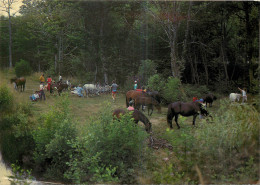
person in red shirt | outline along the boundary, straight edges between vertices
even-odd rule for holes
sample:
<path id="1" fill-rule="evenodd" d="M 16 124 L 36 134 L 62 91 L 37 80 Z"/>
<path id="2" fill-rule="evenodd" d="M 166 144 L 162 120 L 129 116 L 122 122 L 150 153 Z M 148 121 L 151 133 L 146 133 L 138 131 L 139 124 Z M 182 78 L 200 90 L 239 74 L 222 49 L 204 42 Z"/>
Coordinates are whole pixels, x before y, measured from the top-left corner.
<path id="1" fill-rule="evenodd" d="M 48 87 L 47 85 L 47 90 L 51 92 L 49 93 L 53 93 L 51 91 L 52 79 L 49 75 L 47 81 Z"/>

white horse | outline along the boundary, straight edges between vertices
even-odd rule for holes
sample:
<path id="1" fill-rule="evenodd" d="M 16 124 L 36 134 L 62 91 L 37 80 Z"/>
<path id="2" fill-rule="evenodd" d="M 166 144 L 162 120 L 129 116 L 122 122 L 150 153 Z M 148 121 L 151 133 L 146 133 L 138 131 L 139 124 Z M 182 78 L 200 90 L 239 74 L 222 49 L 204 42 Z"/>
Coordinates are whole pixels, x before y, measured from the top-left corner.
<path id="1" fill-rule="evenodd" d="M 231 102 L 236 102 L 236 99 L 238 103 L 239 102 L 241 95 L 242 94 L 234 93 L 230 93 L 229 97 Z"/>
<path id="2" fill-rule="evenodd" d="M 99 91 L 97 85 L 93 84 L 85 84 L 83 87 L 83 88 L 86 93 L 86 94 L 88 98 L 88 94 L 94 94 L 99 95 Z"/>

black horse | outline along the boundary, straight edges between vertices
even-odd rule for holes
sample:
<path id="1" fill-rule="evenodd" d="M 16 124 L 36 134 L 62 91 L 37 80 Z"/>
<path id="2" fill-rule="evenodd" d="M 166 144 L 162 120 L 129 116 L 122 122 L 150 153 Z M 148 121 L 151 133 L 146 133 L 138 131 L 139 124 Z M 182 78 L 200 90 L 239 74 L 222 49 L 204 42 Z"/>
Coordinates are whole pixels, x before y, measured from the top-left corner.
<path id="1" fill-rule="evenodd" d="M 21 77 L 19 78 L 16 77 L 11 79 L 10 80 L 11 83 L 15 83 L 15 87 L 18 91 L 19 86 L 21 86 L 21 92 L 25 90 L 25 86 L 26 80 L 24 77 Z"/>
<path id="2" fill-rule="evenodd" d="M 146 132 L 150 133 L 152 130 L 152 125 L 148 118 L 141 112 L 140 111 L 135 109 L 132 114 L 133 119 L 134 117 L 134 121 L 136 124 L 140 121 L 144 123 Z M 119 119 L 120 119 L 120 115 L 122 115 L 126 114 L 127 111 L 123 109 L 115 109 L 113 112 L 113 116 L 115 116 Z"/>
<path id="3" fill-rule="evenodd" d="M 172 127 L 172 121 L 173 117 L 175 117 L 175 121 L 178 128 L 179 129 L 180 127 L 178 123 L 178 116 L 179 114 L 186 117 L 191 116 L 193 116 L 193 125 L 195 125 L 195 122 L 196 118 L 199 114 L 200 111 L 202 115 L 207 116 L 210 114 L 202 107 L 201 103 L 197 102 L 190 102 L 186 103 L 182 102 L 175 102 L 168 105 L 167 122 L 171 129 Z"/>
<path id="4" fill-rule="evenodd" d="M 206 108 L 208 103 L 209 103 L 209 107 L 213 107 L 212 106 L 213 101 L 217 99 L 218 98 L 214 95 L 212 94 L 208 94 L 204 96 L 203 99 L 203 103 L 206 103 Z"/>

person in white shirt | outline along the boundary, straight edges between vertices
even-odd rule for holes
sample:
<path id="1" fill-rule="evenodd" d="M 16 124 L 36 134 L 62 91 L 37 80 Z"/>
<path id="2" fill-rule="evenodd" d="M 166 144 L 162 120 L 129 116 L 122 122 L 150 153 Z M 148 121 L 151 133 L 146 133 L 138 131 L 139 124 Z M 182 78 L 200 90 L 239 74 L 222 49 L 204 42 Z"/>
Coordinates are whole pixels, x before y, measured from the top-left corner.
<path id="1" fill-rule="evenodd" d="M 242 102 L 243 104 L 246 100 L 247 101 L 246 89 L 245 88 L 241 89 L 238 87 L 238 89 L 241 91 L 242 95 L 242 99 L 243 97 Z"/>
<path id="2" fill-rule="evenodd" d="M 43 96 L 44 98 L 44 100 L 46 100 L 44 90 L 44 85 L 42 84 L 40 84 L 40 99 L 41 101 Z"/>

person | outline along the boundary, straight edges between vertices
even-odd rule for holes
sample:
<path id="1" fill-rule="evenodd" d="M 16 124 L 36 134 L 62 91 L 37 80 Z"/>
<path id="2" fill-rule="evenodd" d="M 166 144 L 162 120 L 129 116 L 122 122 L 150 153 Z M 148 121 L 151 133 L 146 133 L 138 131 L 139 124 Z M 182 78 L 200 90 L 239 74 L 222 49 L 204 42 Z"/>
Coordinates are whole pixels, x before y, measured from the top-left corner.
<path id="1" fill-rule="evenodd" d="M 44 90 L 44 86 L 42 82 L 40 85 L 40 99 L 41 101 L 43 96 L 45 101 L 46 100 Z"/>
<path id="2" fill-rule="evenodd" d="M 48 87 L 47 85 L 47 90 L 51 92 L 50 93 L 53 93 L 51 91 L 52 79 L 50 76 L 47 78 L 47 83 Z"/>
<path id="3" fill-rule="evenodd" d="M 135 81 L 134 86 L 134 90 L 138 89 L 137 88 L 137 81 Z"/>
<path id="4" fill-rule="evenodd" d="M 62 77 L 60 73 L 59 74 L 59 83 L 63 82 L 62 81 Z"/>
<path id="5" fill-rule="evenodd" d="M 42 74 L 39 79 L 41 84 L 42 82 L 44 85 L 45 81 L 44 74 Z"/>
<path id="6" fill-rule="evenodd" d="M 30 96 L 30 100 L 34 101 L 38 101 L 36 100 L 39 99 L 39 92 L 37 91 L 36 90 L 34 94 Z"/>
<path id="7" fill-rule="evenodd" d="M 117 85 L 115 81 L 112 81 L 111 89 L 112 91 L 112 97 L 114 102 L 115 102 L 117 90 L 118 85 Z"/>
<path id="8" fill-rule="evenodd" d="M 83 90 L 83 87 L 82 89 L 81 84 L 79 84 L 79 85 L 76 89 L 76 93 L 79 97 L 83 97 L 83 92 L 82 94 Z"/>
<path id="9" fill-rule="evenodd" d="M 145 86 L 142 86 L 142 88 L 141 86 L 142 92 L 146 92 L 146 90 Z"/>
<path id="10" fill-rule="evenodd" d="M 247 101 L 246 89 L 245 88 L 241 89 L 239 87 L 237 88 L 241 91 L 242 95 L 242 102 L 243 104 L 246 100 Z"/>
<path id="11" fill-rule="evenodd" d="M 132 99 L 129 103 L 129 108 L 128 106 L 127 110 L 132 111 L 134 110 L 133 104 L 134 106 L 134 101 Z"/>

